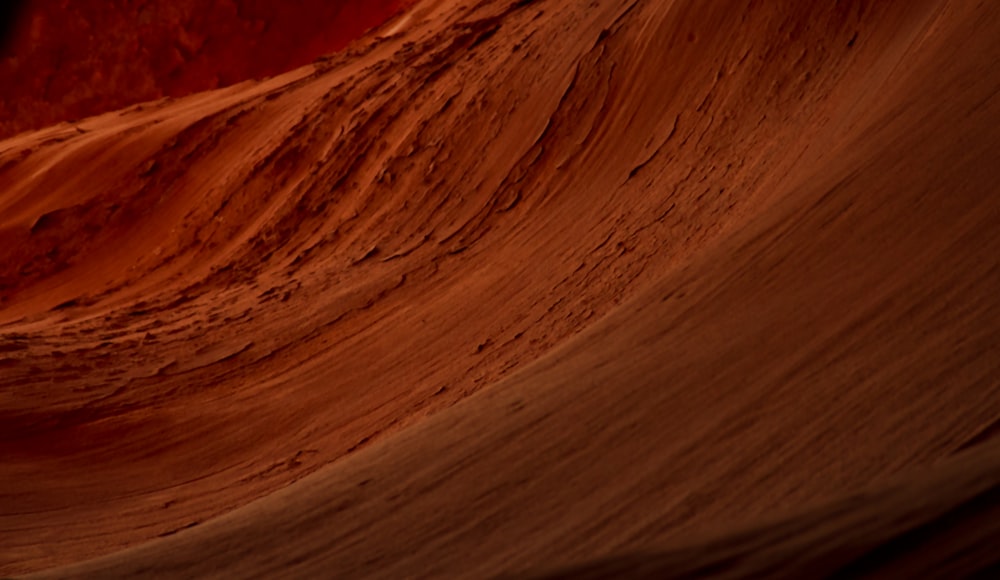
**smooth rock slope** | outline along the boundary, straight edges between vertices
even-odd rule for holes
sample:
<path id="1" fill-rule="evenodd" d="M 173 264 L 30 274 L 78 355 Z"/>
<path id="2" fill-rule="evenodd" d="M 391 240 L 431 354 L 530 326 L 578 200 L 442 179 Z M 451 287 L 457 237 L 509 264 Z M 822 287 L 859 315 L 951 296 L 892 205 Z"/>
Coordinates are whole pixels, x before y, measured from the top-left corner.
<path id="1" fill-rule="evenodd" d="M 1000 416 L 1000 199 L 996 196 L 1000 135 L 1000 7 L 969 1 L 845 2 L 652 0 L 421 1 L 337 55 L 264 81 L 146 104 L 0 141 L 0 571 L 50 577 L 385 577 L 793 575 L 806 572 L 959 574 L 992 566 L 1000 459 L 991 440 Z"/>

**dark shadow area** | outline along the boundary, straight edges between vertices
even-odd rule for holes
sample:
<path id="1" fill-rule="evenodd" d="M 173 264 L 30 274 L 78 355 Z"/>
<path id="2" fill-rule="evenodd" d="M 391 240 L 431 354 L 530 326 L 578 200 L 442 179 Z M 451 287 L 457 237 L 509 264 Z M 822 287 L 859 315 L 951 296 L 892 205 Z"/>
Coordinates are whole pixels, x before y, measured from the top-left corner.
<path id="1" fill-rule="evenodd" d="M 0 56 L 10 56 L 8 51 L 10 50 L 12 37 L 17 29 L 17 26 L 26 3 L 24 0 L 8 0 L 0 4 Z"/>

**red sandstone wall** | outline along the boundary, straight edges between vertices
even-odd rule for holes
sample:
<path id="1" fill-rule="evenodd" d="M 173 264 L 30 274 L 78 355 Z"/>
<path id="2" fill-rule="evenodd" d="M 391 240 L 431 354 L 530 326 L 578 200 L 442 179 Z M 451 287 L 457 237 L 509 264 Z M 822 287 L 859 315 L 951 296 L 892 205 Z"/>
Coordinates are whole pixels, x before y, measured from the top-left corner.
<path id="1" fill-rule="evenodd" d="M 28 130 L 121 108 L 137 102 L 168 96 L 179 96 L 255 78 L 276 74 L 312 61 L 316 57 L 339 49 L 371 27 L 379 24 L 399 10 L 402 0 L 146 0 L 29 0 L 0 59 L 0 138 Z"/>

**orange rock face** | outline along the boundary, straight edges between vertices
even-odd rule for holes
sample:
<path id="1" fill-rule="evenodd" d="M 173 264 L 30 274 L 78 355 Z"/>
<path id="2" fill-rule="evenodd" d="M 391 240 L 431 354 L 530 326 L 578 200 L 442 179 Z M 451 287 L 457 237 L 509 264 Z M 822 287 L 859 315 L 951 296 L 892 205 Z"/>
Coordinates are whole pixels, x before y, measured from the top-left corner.
<path id="1" fill-rule="evenodd" d="M 254 78 L 270 76 L 309 62 L 317 57 L 340 49 L 366 30 L 381 23 L 400 8 L 401 0 L 300 0 L 277 2 L 258 0 L 118 0 L 91 2 L 60 0 L 30 0 L 18 11 L 4 9 L 17 17 L 0 59 L 0 138 L 63 121 L 77 119 L 166 96 L 177 97 Z"/>
<path id="2" fill-rule="evenodd" d="M 927 0 L 421 0 L 336 54 L 259 81 L 147 103 L 0 139 L 0 576 L 39 572 L 31 578 L 476 578 L 511 577 L 598 578 L 963 578 L 1000 568 L 1000 197 L 1000 3 Z M 23 82 L 2 82 L 25 123 L 112 106 L 110 100 L 182 93 L 292 66 L 345 41 L 322 22 L 364 24 L 342 3 L 292 16 L 288 2 L 257 3 L 110 3 L 106 14 L 77 0 L 26 13 L 14 46 L 24 46 Z"/>

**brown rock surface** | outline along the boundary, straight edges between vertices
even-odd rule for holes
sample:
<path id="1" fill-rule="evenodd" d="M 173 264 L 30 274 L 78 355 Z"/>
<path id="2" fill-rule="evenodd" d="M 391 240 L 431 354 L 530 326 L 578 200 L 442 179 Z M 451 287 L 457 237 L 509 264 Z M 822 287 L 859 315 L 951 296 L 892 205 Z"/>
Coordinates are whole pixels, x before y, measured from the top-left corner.
<path id="1" fill-rule="evenodd" d="M 1000 421 L 1000 199 L 995 195 L 1000 136 L 1000 7 L 965 1 L 880 2 L 561 0 L 481 1 L 423 0 L 336 56 L 270 79 L 148 104 L 0 141 L 0 571 L 51 577 L 478 577 L 525 573 L 600 577 L 908 573 L 953 576 L 995 565 L 1000 458 L 993 437 Z"/>

